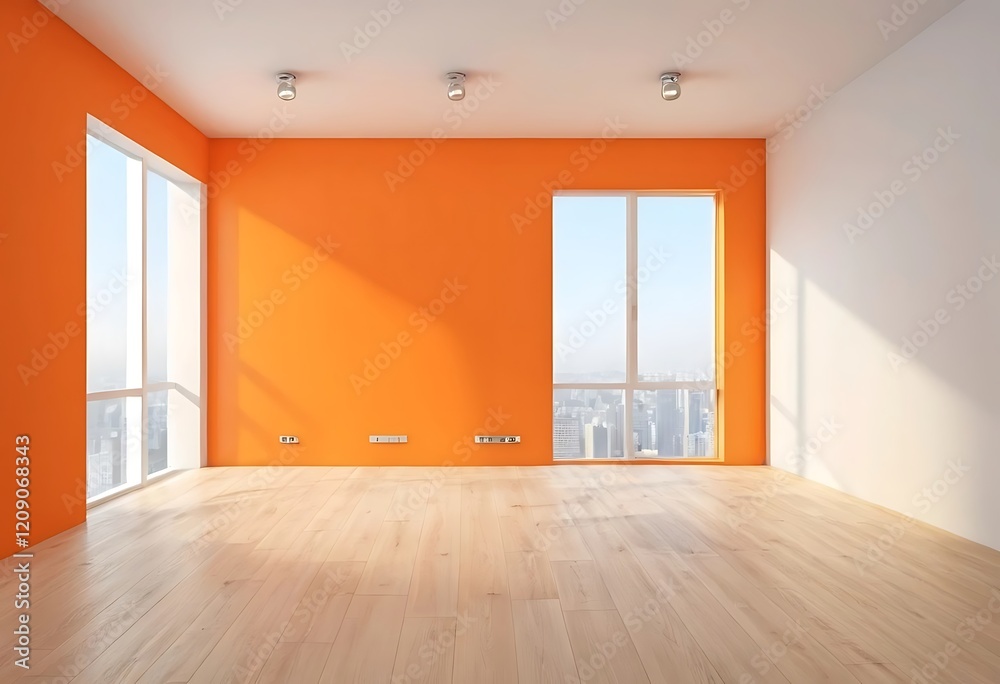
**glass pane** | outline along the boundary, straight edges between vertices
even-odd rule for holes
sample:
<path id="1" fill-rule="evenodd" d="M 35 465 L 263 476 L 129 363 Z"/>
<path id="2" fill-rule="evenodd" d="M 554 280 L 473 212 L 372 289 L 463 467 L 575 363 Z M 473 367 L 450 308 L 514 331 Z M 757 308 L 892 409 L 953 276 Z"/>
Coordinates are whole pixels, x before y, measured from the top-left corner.
<path id="1" fill-rule="evenodd" d="M 554 389 L 553 416 L 553 446 L 555 459 L 588 459 L 623 458 L 624 412 L 624 391 L 595 389 Z"/>
<path id="2" fill-rule="evenodd" d="M 563 197 L 553 198 L 553 359 L 554 381 L 558 383 L 593 383 L 626 381 L 626 199 L 622 197 Z"/>
<path id="3" fill-rule="evenodd" d="M 201 467 L 201 409 L 192 396 L 178 390 L 170 390 L 149 392 L 147 444 L 148 448 L 148 474 L 151 475 L 169 469 L 187 469 Z"/>
<path id="4" fill-rule="evenodd" d="M 633 396 L 633 446 L 637 456 L 651 456 L 664 458 L 715 457 L 715 390 L 658 390 L 652 391 L 636 390 Z"/>
<path id="5" fill-rule="evenodd" d="M 139 467 L 141 460 L 141 435 L 135 428 L 141 424 L 141 397 L 129 397 L 107 400 L 91 401 L 87 403 L 87 497 L 91 499 L 117 487 L 139 483 Z"/>
<path id="6" fill-rule="evenodd" d="M 169 412 L 168 403 L 168 391 L 157 391 L 148 393 L 148 406 L 147 410 L 148 426 L 147 442 L 148 446 L 148 475 L 164 470 L 168 467 L 168 416 Z"/>
<path id="7" fill-rule="evenodd" d="M 197 394 L 200 386 L 201 273 L 200 204 L 197 185 L 176 183 L 149 171 L 147 178 L 147 374 L 149 382 L 176 382 Z"/>
<path id="8" fill-rule="evenodd" d="M 160 175 L 149 172 L 147 176 L 147 257 L 146 261 L 147 289 L 147 382 L 165 382 L 169 379 L 167 369 L 168 363 L 168 216 L 167 207 L 168 181 Z M 152 472 L 152 456 L 149 464 Z"/>
<path id="9" fill-rule="evenodd" d="M 87 388 L 89 392 L 139 387 L 141 380 L 141 250 L 141 217 L 141 181 L 141 163 L 93 137 L 88 136 L 87 174 Z"/>
<path id="10" fill-rule="evenodd" d="M 640 197 L 637 201 L 637 268 L 636 279 L 638 295 L 638 372 L 640 381 L 668 381 L 715 380 L 715 203 L 713 197 Z"/>

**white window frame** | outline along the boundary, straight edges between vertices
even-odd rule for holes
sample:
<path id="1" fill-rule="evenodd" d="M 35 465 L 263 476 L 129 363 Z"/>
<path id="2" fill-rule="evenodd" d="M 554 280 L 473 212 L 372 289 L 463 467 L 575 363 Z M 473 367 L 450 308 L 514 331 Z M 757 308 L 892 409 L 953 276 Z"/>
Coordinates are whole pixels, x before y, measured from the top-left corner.
<path id="1" fill-rule="evenodd" d="M 601 459 L 611 463 L 625 461 L 645 461 L 691 463 L 705 463 L 724 462 L 722 412 L 723 368 L 719 362 L 723 327 L 723 301 L 720 294 L 723 290 L 723 235 L 722 192 L 715 190 L 658 191 L 585 190 L 578 191 L 565 190 L 553 192 L 553 197 L 601 197 L 626 198 L 626 282 L 630 284 L 626 289 L 626 336 L 626 381 L 619 383 L 553 383 L 553 390 L 623 390 L 625 422 L 623 438 L 623 458 Z M 700 197 L 713 196 L 715 207 L 715 284 L 714 299 L 715 303 L 714 382 L 680 381 L 660 382 L 640 380 L 638 368 L 638 290 L 636 286 L 638 266 L 638 198 L 643 197 Z M 711 457 L 665 457 L 635 453 L 632 436 L 635 392 L 660 389 L 714 391 L 716 415 L 714 429 L 715 456 Z M 553 453 L 553 462 L 557 464 L 592 463 L 592 459 L 556 459 Z"/>
<path id="2" fill-rule="evenodd" d="M 118 486 L 87 500 L 87 509 L 142 488 L 153 482 L 179 472 L 170 465 L 152 475 L 148 474 L 149 458 L 148 394 L 159 391 L 175 390 L 197 405 L 199 410 L 200 440 L 199 467 L 207 466 L 207 199 L 206 185 L 138 144 L 88 113 L 87 118 L 87 135 L 142 163 L 141 215 L 141 386 L 136 388 L 90 392 L 86 396 L 86 402 L 139 397 L 142 405 L 141 420 L 140 477 L 138 482 Z M 200 187 L 199 207 L 200 211 L 200 312 L 201 326 L 199 343 L 200 357 L 200 386 L 197 394 L 175 382 L 148 383 L 147 354 L 148 350 L 147 329 L 147 179 L 150 171 L 178 184 Z"/>

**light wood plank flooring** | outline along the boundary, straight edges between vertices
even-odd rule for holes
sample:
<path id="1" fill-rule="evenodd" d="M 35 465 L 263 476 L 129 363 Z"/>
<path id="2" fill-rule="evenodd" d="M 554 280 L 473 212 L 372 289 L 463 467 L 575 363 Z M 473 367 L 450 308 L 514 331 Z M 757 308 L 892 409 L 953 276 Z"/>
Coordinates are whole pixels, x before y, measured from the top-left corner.
<path id="1" fill-rule="evenodd" d="M 560 684 L 579 682 L 630 684 L 999 683 L 1000 679 L 1000 553 L 771 468 L 674 467 L 609 465 L 526 468 L 216 468 L 180 474 L 92 510 L 87 524 L 34 547 L 31 614 L 33 665 L 29 673 L 15 667 L 8 646 L 0 657 L 0 682 L 103 684 L 119 682 L 167 683 Z M 12 638 L 16 586 L 10 570 L 0 578 L 2 632 Z"/>

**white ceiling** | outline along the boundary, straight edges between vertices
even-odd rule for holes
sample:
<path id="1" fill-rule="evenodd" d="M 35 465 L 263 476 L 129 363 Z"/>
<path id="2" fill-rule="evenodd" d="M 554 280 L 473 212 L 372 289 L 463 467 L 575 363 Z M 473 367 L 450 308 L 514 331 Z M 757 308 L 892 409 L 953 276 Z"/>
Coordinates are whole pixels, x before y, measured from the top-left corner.
<path id="1" fill-rule="evenodd" d="M 75 0 L 62 5 L 58 15 L 137 78 L 157 67 L 167 75 L 154 92 L 210 137 L 254 136 L 272 120 L 275 107 L 293 117 L 278 135 L 285 137 L 425 137 L 440 128 L 450 137 L 588 137 L 599 135 L 607 118 L 620 120 L 628 137 L 765 137 L 774 133 L 778 121 L 807 101 L 812 89 L 838 90 L 962 1 L 938 0 L 924 4 L 884 38 L 878 20 L 890 21 L 896 0 Z M 677 56 L 726 10 L 728 23 L 717 37 L 703 33 L 704 52 L 676 70 L 684 72 L 682 99 L 666 103 L 659 96 L 659 74 L 675 68 Z M 356 28 L 373 21 L 373 10 L 391 18 L 366 47 L 348 61 L 341 45 L 353 41 Z M 470 74 L 470 94 L 462 104 L 446 100 L 444 73 L 453 69 Z M 297 100 L 286 104 L 276 98 L 274 74 L 285 69 L 299 74 Z M 475 98 L 477 80 L 494 82 L 494 90 Z"/>

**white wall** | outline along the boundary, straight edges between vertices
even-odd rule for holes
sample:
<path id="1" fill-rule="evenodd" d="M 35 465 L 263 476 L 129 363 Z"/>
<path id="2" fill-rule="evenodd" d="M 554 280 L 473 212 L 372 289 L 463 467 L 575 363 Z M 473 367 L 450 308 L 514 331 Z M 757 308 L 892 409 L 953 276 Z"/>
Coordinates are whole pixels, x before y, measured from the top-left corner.
<path id="1" fill-rule="evenodd" d="M 769 335 L 769 463 L 1000 549 L 1000 274 L 983 265 L 1000 255 L 1000 54 L 995 33 L 1000 24 L 1000 4 L 992 0 L 968 0 L 830 99 L 801 124 L 774 137 L 768 163 L 769 273 L 772 301 L 784 288 L 798 296 L 794 310 L 776 316 Z M 880 200 L 889 206 L 868 224 L 858 211 Z M 979 293 L 964 295 L 955 287 L 970 280 Z M 904 350 L 904 337 L 923 346 Z"/>

